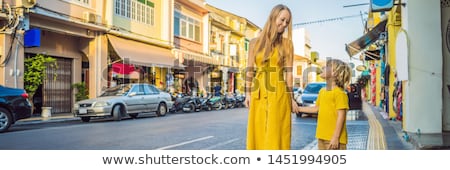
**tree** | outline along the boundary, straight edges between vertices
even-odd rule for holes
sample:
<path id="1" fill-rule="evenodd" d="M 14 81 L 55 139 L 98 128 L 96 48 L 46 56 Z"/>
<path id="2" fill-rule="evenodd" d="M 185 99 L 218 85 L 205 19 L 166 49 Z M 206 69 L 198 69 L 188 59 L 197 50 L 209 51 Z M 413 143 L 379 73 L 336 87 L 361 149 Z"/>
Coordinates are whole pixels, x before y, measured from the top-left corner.
<path id="1" fill-rule="evenodd" d="M 31 57 L 27 58 L 26 57 L 24 62 L 25 66 L 24 79 L 25 89 L 29 95 L 30 100 L 32 100 L 35 93 L 39 86 L 43 84 L 44 81 L 47 77 L 45 70 L 47 69 L 51 69 L 56 70 L 57 68 L 57 64 L 56 59 L 46 55 L 42 54 L 36 54 L 38 55 Z M 55 71 L 55 75 L 54 73 L 53 78 L 55 80 L 57 75 Z"/>

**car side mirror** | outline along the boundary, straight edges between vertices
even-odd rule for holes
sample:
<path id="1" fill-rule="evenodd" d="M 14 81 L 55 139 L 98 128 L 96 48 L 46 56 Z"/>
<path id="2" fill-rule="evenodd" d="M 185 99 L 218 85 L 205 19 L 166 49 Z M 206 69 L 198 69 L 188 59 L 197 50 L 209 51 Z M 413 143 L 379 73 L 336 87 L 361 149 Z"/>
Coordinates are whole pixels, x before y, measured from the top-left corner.
<path id="1" fill-rule="evenodd" d="M 136 92 L 132 92 L 127 96 L 131 97 L 136 96 L 137 93 Z"/>

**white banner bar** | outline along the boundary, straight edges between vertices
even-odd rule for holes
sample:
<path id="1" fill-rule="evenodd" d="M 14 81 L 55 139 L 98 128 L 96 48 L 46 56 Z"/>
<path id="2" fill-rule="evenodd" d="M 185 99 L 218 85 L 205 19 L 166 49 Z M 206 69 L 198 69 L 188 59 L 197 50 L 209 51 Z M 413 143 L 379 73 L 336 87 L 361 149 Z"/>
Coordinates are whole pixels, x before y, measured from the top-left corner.
<path id="1" fill-rule="evenodd" d="M 300 168 L 329 168 L 346 170 L 353 169 L 360 169 L 368 166 L 370 169 L 399 167 L 417 169 L 435 167 L 447 167 L 447 161 L 450 151 L 432 150 L 378 151 L 317 151 L 298 150 L 284 151 L 252 151 L 192 150 L 112 150 L 42 150 L 37 151 L 31 150 L 2 150 L 0 156 L 0 162 L 2 169 L 23 169 L 27 168 L 51 170 L 72 169 L 106 169 L 111 170 L 128 168 L 126 170 L 137 169 L 146 170 L 156 168 L 186 168 L 200 170 L 211 170 L 211 168 L 235 168 L 239 169 L 274 168 L 281 168 L 284 170 L 297 170 Z"/>

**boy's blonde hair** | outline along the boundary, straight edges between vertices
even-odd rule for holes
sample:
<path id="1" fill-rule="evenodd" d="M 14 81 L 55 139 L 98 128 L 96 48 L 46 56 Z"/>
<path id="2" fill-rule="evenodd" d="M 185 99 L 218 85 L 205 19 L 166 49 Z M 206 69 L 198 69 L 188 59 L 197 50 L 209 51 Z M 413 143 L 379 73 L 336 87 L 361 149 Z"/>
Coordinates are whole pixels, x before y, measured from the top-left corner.
<path id="1" fill-rule="evenodd" d="M 327 67 L 332 68 L 333 73 L 332 74 L 333 77 L 336 85 L 339 87 L 344 88 L 350 83 L 351 79 L 352 70 L 350 66 L 346 63 L 340 60 L 336 59 L 331 59 L 326 61 L 328 62 L 326 63 Z"/>

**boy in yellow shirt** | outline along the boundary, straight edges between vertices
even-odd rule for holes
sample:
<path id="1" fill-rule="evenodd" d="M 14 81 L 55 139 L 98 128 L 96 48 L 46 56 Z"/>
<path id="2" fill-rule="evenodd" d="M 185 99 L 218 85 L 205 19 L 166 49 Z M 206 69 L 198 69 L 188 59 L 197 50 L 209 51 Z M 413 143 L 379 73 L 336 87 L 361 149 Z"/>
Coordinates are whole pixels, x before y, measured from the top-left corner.
<path id="1" fill-rule="evenodd" d="M 318 140 L 318 150 L 325 150 L 329 149 L 334 150 L 338 149 L 342 150 L 346 150 L 347 139 L 346 120 L 346 113 L 349 108 L 348 97 L 344 90 L 350 81 L 351 77 L 351 70 L 350 66 L 341 60 L 333 59 L 327 61 L 320 76 L 327 81 L 327 86 L 319 91 L 315 106 L 311 107 L 299 107 L 299 112 L 312 113 L 318 113 L 317 127 L 316 132 L 316 137 Z"/>

